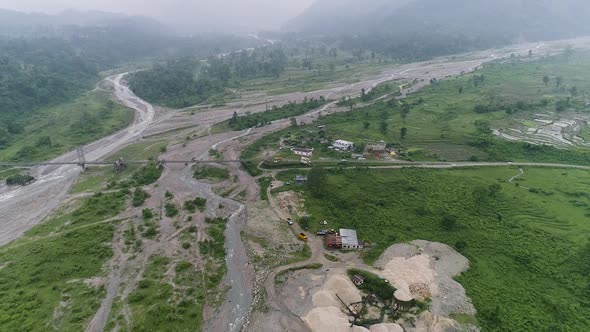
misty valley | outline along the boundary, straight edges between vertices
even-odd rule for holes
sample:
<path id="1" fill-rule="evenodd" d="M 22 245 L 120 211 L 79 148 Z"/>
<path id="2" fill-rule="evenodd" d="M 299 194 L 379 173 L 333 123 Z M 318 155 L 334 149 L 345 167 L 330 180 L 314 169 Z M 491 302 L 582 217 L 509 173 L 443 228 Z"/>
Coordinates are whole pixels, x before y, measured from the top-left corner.
<path id="1" fill-rule="evenodd" d="M 590 23 L 590 4 L 580 0 L 509 1 L 425 0 L 299 0 L 276 2 L 261 0 L 175 1 L 171 4 L 82 0 L 74 3 L 5 0 L 0 11 L 0 331 L 310 331 L 315 332 L 590 331 Z"/>

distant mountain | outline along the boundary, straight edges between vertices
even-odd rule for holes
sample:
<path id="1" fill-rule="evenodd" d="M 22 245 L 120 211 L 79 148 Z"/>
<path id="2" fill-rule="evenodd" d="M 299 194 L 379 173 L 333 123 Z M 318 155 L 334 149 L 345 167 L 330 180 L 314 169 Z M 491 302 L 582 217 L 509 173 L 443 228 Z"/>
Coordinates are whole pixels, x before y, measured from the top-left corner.
<path id="1" fill-rule="evenodd" d="M 33 36 L 62 34 L 68 31 L 73 31 L 72 27 L 84 28 L 93 27 L 97 28 L 104 27 L 119 27 L 123 26 L 131 28 L 140 28 L 147 33 L 152 33 L 166 31 L 165 27 L 157 21 L 149 18 L 138 16 L 130 16 L 119 14 L 96 11 L 83 12 L 71 10 L 64 11 L 58 14 L 52 15 L 40 13 L 27 13 L 16 11 L 0 9 L 0 35 L 17 37 L 35 35 Z"/>
<path id="2" fill-rule="evenodd" d="M 532 39 L 546 39 L 566 37 L 590 33 L 590 1 L 586 0 L 363 0 L 318 0 L 309 9 L 285 25 L 284 30 L 316 35 L 387 33 L 396 36 L 402 36 L 406 34 L 428 34 L 461 35 L 472 38 L 495 38 L 502 40 L 521 38 Z"/>

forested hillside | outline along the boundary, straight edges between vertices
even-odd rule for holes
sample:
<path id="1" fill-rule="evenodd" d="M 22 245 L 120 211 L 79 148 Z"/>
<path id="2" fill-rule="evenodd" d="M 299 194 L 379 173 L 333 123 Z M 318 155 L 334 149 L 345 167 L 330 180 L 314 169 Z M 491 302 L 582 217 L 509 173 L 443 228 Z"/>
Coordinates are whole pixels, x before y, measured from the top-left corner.
<path id="1" fill-rule="evenodd" d="M 12 136 L 21 133 L 23 129 L 23 120 L 37 108 L 64 102 L 73 98 L 90 87 L 92 83 L 96 80 L 100 65 L 84 54 L 80 53 L 63 41 L 43 39 L 34 41 L 18 40 L 0 40 L 0 146 L 6 144 Z"/>
<path id="2" fill-rule="evenodd" d="M 211 56 L 204 62 L 194 57 L 188 57 L 157 64 L 150 70 L 142 71 L 130 75 L 129 82 L 132 89 L 138 96 L 153 103 L 178 108 L 186 107 L 204 102 L 214 96 L 221 94 L 229 87 L 238 87 L 242 79 L 262 77 L 277 77 L 285 71 L 288 61 L 287 57 L 280 46 L 268 46 L 246 51 L 234 52 L 220 56 Z"/>

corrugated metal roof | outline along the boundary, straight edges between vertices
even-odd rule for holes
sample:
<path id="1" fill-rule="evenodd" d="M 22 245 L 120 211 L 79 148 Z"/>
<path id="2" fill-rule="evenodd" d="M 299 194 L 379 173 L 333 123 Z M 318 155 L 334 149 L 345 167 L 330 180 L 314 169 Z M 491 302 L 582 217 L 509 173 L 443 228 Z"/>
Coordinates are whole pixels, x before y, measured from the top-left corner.
<path id="1" fill-rule="evenodd" d="M 347 229 L 340 229 L 340 235 L 342 238 L 342 243 L 343 245 L 354 246 L 358 246 L 359 244 L 357 236 L 357 232 L 355 230 Z"/>

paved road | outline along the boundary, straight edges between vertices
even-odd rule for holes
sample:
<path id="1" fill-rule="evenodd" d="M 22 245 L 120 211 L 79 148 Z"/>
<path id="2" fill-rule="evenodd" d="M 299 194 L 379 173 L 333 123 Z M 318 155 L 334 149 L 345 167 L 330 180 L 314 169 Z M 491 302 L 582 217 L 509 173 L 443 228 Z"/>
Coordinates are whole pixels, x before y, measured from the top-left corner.
<path id="1" fill-rule="evenodd" d="M 370 169 L 392 169 L 415 168 L 443 169 L 487 167 L 533 167 L 558 168 L 588 170 L 590 171 L 590 166 L 569 164 L 551 163 L 517 162 L 412 162 L 395 161 L 391 162 L 382 162 L 383 165 L 375 165 L 375 162 L 360 163 L 356 162 L 347 163 L 347 166 L 342 167 L 346 169 L 353 169 L 359 167 L 366 167 Z M 283 171 L 295 169 L 305 170 L 309 170 L 309 167 L 285 167 L 283 168 L 274 168 L 268 170 L 275 171 Z M 324 168 L 336 168 L 341 166 L 328 166 Z M 333 160 L 335 161 L 324 161 L 327 163 L 334 163 L 339 161 Z"/>

